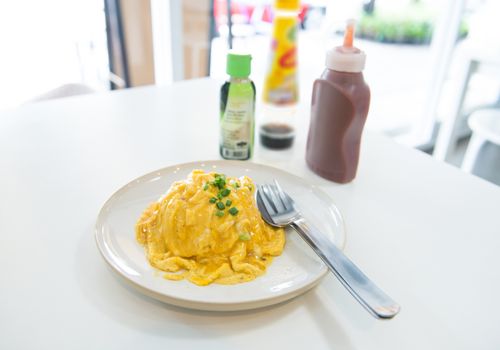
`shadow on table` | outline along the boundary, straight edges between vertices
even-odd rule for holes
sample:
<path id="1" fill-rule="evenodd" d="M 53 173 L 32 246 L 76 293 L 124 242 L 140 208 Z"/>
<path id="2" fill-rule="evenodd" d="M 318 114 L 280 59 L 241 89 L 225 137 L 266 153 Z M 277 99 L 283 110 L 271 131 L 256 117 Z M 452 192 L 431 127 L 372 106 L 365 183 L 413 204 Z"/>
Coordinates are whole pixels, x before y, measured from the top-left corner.
<path id="1" fill-rule="evenodd" d="M 308 292 L 304 295 L 276 305 L 253 310 L 229 312 L 196 311 L 166 304 L 146 296 L 142 294 L 114 273 L 110 267 L 105 263 L 100 255 L 93 239 L 93 230 L 90 228 L 83 233 L 78 246 L 75 265 L 77 279 L 83 294 L 97 311 L 116 322 L 131 328 L 154 335 L 172 338 L 193 338 L 193 329 L 200 338 L 216 338 L 236 334 L 257 332 L 264 328 L 272 328 L 281 320 L 287 318 L 298 319 L 306 314 L 310 314 L 315 321 L 316 330 L 320 332 L 327 343 L 339 345 L 343 349 L 351 349 L 353 346 L 337 320 L 328 310 L 324 308 L 314 290 Z M 287 338 L 288 334 L 281 334 L 276 336 Z"/>

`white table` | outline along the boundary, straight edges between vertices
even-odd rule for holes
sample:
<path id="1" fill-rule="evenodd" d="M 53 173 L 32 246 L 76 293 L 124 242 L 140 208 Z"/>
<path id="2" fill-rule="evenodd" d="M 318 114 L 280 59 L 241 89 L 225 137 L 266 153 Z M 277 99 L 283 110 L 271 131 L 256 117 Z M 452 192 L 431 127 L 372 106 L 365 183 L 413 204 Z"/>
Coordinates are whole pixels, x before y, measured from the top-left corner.
<path id="1" fill-rule="evenodd" d="M 318 184 L 334 198 L 347 223 L 347 254 L 371 277 L 402 305 L 402 312 L 390 322 L 373 319 L 332 276 L 327 276 L 317 288 L 289 302 L 260 310 L 232 313 L 217 313 L 190 311 L 166 305 L 146 297 L 127 286 L 105 264 L 94 243 L 94 222 L 102 204 L 114 191 L 130 180 L 149 171 L 177 163 L 218 157 L 218 81 L 198 80 L 161 88 L 151 87 L 38 103 L 0 114 L 0 264 L 1 268 L 0 349 L 270 349 L 498 349 L 500 345 L 500 188 L 439 162 L 420 152 L 405 148 L 379 135 L 365 133 L 358 177 L 352 184 L 338 185 L 322 180 L 305 167 L 304 154 L 308 107 L 302 108 L 304 126 L 293 149 L 285 152 L 264 151 L 259 146 L 253 161 L 280 167 Z"/>

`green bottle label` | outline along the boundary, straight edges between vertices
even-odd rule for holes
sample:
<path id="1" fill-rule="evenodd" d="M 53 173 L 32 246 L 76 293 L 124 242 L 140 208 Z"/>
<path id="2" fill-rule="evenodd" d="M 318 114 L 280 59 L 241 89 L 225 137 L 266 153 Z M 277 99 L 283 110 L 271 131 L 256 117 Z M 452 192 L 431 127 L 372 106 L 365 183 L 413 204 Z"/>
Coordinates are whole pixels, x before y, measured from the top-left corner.
<path id="1" fill-rule="evenodd" d="M 221 156 L 227 159 L 236 159 L 240 160 L 249 159 L 253 150 L 254 136 L 255 89 L 252 81 L 237 83 L 230 83 L 226 101 L 222 103 L 221 108 L 220 126 L 221 128 L 220 133 L 221 137 L 220 146 Z"/>

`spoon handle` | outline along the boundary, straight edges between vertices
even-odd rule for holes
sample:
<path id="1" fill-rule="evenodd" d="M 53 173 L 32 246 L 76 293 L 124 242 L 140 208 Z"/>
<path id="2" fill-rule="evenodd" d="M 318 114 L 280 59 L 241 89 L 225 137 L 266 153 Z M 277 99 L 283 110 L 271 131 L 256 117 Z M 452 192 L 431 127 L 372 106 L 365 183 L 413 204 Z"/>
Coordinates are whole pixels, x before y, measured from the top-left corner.
<path id="1" fill-rule="evenodd" d="M 376 318 L 388 319 L 394 317 L 400 310 L 400 306 L 390 297 L 371 281 L 349 258 L 318 230 L 313 226 L 308 225 L 303 218 L 294 221 L 291 225 L 316 253 L 344 286 L 363 307 Z"/>

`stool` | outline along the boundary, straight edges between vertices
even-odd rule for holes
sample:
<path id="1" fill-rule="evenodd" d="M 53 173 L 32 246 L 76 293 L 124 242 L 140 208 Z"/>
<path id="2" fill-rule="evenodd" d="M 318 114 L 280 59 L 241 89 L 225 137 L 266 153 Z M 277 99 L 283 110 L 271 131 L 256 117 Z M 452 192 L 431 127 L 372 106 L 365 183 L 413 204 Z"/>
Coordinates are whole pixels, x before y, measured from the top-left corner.
<path id="1" fill-rule="evenodd" d="M 494 108 L 477 110 L 471 114 L 468 120 L 469 126 L 473 132 L 466 151 L 462 165 L 462 169 L 467 172 L 476 174 L 500 185 L 500 109 Z M 490 158 L 489 165 L 493 165 L 493 170 L 485 175 L 483 170 L 478 172 L 479 164 L 478 159 L 488 146 L 489 146 L 491 151 L 492 146 L 495 148 L 494 153 L 496 153 L 493 159 Z"/>

